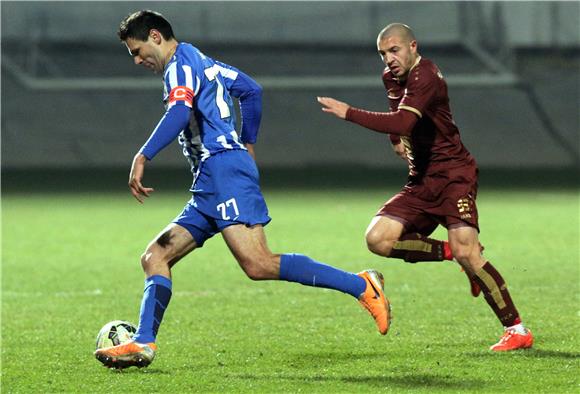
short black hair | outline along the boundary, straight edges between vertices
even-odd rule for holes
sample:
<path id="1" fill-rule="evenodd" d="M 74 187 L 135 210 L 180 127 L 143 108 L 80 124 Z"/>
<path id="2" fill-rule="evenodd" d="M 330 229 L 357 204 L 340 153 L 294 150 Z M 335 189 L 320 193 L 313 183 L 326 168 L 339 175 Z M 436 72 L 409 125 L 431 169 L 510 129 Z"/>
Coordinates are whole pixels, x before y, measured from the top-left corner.
<path id="1" fill-rule="evenodd" d="M 159 31 L 165 40 L 175 38 L 171 25 L 163 15 L 158 12 L 150 10 L 142 10 L 133 13 L 124 18 L 121 22 L 117 33 L 121 41 L 125 41 L 130 38 L 142 41 L 147 41 L 151 29 L 155 29 Z"/>

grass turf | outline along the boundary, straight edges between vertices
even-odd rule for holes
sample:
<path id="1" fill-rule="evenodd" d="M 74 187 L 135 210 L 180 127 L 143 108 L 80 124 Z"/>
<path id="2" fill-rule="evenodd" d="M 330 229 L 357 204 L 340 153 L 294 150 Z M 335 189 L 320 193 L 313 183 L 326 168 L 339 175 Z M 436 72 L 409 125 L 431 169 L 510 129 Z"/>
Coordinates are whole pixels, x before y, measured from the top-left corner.
<path id="1" fill-rule="evenodd" d="M 479 201 L 481 236 L 488 257 L 503 274 L 524 320 L 536 334 L 536 344 L 532 350 L 496 355 L 486 349 L 499 338 L 502 329 L 483 299 L 470 297 L 467 280 L 455 263 L 425 263 L 412 265 L 371 255 L 364 246 L 364 229 L 380 204 L 397 190 L 374 189 L 358 193 L 344 190 L 318 191 L 265 190 L 273 221 L 266 229 L 271 249 L 276 252 L 297 252 L 353 272 L 372 266 L 385 273 L 387 293 L 394 307 L 394 322 L 387 337 L 379 336 L 372 320 L 351 297 L 336 292 L 277 282 L 252 282 L 244 276 L 218 235 L 174 267 L 174 295 L 158 337 L 160 351 L 150 368 L 113 371 L 102 367 L 93 357 L 95 335 L 108 320 L 125 319 L 137 323 L 143 278 L 138 258 L 149 240 L 181 209 L 188 193 L 159 193 L 140 206 L 126 193 L 35 194 L 9 193 L 2 198 L 2 392 L 376 392 L 579 392 L 580 361 L 579 318 L 579 228 L 578 195 L 576 190 L 480 190 Z M 440 228 L 434 236 L 446 236 Z"/>

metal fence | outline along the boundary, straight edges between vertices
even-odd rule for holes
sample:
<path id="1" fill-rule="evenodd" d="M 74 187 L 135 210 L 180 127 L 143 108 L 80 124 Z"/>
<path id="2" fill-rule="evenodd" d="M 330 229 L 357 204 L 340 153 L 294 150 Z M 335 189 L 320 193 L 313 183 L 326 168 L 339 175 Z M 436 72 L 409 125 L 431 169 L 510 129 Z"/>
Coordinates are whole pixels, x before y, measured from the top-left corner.
<path id="1" fill-rule="evenodd" d="M 323 116 L 314 100 L 315 95 L 332 94 L 358 106 L 385 111 L 386 103 L 380 80 L 381 65 L 374 51 L 375 34 L 388 22 L 401 21 L 410 24 L 416 31 L 422 52 L 441 66 L 450 87 L 452 106 L 464 140 L 482 165 L 503 167 L 578 166 L 578 98 L 579 2 L 238 2 L 2 2 L 2 167 L 8 168 L 124 166 L 152 130 L 162 113 L 160 80 L 136 69 L 114 35 L 120 19 L 134 9 L 149 8 L 161 11 L 172 22 L 178 38 L 193 42 L 209 55 L 242 68 L 261 83 L 265 91 L 263 124 L 258 151 L 262 166 L 287 166 L 353 164 L 372 166 L 392 166 L 400 164 L 389 153 L 385 137 L 361 132 L 353 126 Z M 160 166 L 184 165 L 175 146 L 159 157 Z M 528 57 L 532 63 L 524 65 L 521 54 L 531 47 L 541 52 Z M 554 71 L 543 75 L 543 67 Z M 553 74 L 560 75 L 555 84 Z"/>

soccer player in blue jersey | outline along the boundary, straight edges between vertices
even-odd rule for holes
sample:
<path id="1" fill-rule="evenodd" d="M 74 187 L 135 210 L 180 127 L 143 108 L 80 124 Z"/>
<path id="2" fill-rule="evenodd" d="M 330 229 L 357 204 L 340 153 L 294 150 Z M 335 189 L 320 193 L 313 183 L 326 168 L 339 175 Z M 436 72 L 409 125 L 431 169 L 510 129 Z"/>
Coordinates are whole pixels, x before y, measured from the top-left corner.
<path id="1" fill-rule="evenodd" d="M 334 289 L 355 297 L 372 315 L 381 334 L 386 334 L 390 324 L 390 305 L 383 292 L 383 277 L 378 271 L 370 270 L 355 274 L 340 270 L 299 254 L 274 254 L 268 249 L 263 227 L 271 220 L 259 186 L 257 167 L 251 155 L 261 118 L 261 87 L 239 69 L 211 59 L 189 43 L 178 42 L 168 21 L 159 13 L 147 10 L 131 14 L 121 22 L 118 34 L 127 47 L 136 64 L 144 66 L 163 76 L 165 113 L 147 141 L 134 157 L 129 178 L 130 191 L 141 204 L 154 190 L 142 184 L 145 164 L 177 137 L 194 175 L 192 197 L 183 210 L 148 246 L 140 260 L 146 277 L 138 330 L 131 342 L 98 350 L 94 354 L 106 366 L 117 368 L 149 365 L 155 356 L 157 332 L 171 297 L 172 288 L 171 267 L 194 249 L 202 247 L 205 241 L 220 232 L 236 260 L 251 280 L 284 280 L 310 286 Z M 237 133 L 232 96 L 239 98 L 242 117 L 241 136 Z"/>

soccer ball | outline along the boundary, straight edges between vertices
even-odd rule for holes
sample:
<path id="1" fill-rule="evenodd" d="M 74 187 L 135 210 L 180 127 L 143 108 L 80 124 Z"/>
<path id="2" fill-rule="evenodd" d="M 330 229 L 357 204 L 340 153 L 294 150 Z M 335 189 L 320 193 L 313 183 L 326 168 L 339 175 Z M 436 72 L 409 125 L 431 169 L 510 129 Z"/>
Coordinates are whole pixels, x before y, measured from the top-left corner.
<path id="1" fill-rule="evenodd" d="M 97 350 L 102 348 L 120 345 L 131 340 L 136 332 L 137 330 L 136 326 L 129 322 L 120 320 L 116 320 L 106 323 L 99 332 L 96 339 L 96 348 Z"/>

